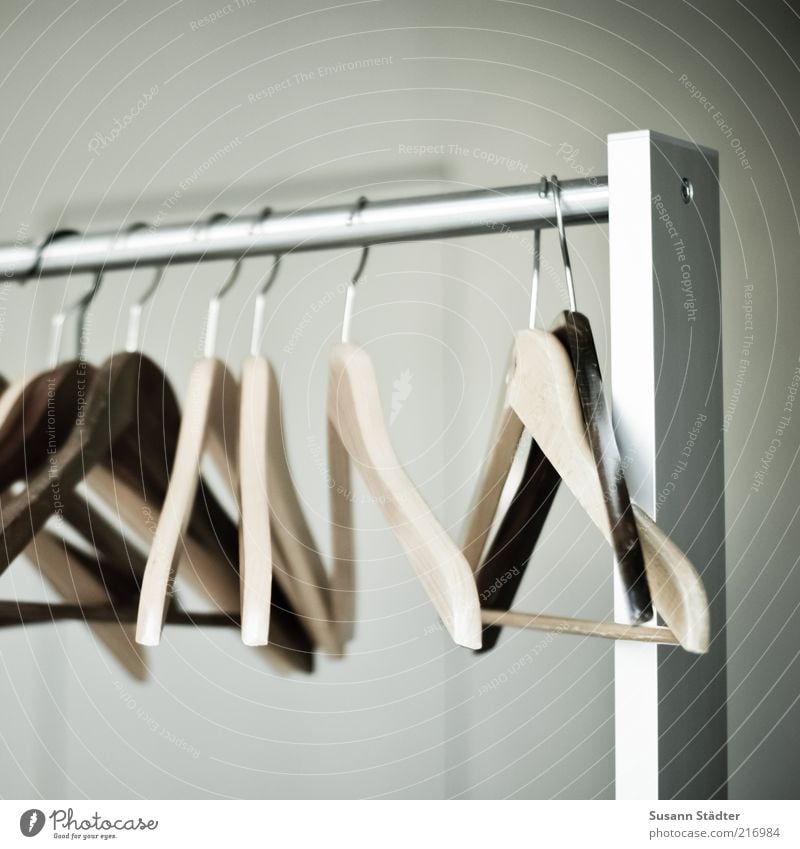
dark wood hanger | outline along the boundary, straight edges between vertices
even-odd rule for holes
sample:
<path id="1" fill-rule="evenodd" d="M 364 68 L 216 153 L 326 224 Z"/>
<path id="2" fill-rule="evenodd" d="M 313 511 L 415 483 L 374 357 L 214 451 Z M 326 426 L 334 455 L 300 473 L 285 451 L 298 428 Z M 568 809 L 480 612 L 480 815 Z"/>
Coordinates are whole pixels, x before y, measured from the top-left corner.
<path id="1" fill-rule="evenodd" d="M 75 546 L 47 531 L 41 531 L 26 549 L 27 556 L 38 569 L 44 580 L 64 599 L 66 604 L 79 611 L 103 602 L 112 610 L 130 601 L 135 595 L 136 586 L 131 586 L 131 571 L 120 567 L 122 560 L 101 563 L 99 551 L 92 554 L 80 550 Z M 135 644 L 132 626 L 110 621 L 106 624 L 93 625 L 97 637 L 135 680 L 145 680 L 147 676 L 146 660 L 143 651 Z M 105 520 L 90 515 L 87 520 L 97 519 L 97 536 L 104 539 L 108 531 Z M 12 602 L 1 602 L 6 609 L 25 607 L 27 603 L 16 600 Z M 0 397 L 7 390 L 8 382 L 0 375 Z M 74 526 L 86 521 L 88 517 L 84 514 L 77 520 L 74 515 L 70 523 Z M 20 620 L 11 615 L 2 619 L 2 626 Z M 64 505 L 78 504 L 68 498 Z M 23 456 L 23 452 L 17 451 L 17 456 Z M 3 441 L 4 448 L 9 442 Z"/>
<path id="2" fill-rule="evenodd" d="M 0 428 L 0 491 L 6 492 L 13 483 L 26 480 L 52 458 L 55 450 L 62 446 L 78 417 L 96 371 L 90 364 L 75 360 L 41 375 L 26 384 Z M 60 492 L 59 513 L 112 567 L 114 574 L 106 574 L 103 579 L 116 589 L 118 600 L 130 603 L 135 600 L 144 567 L 144 558 L 86 499 L 73 493 Z"/>
<path id="3" fill-rule="evenodd" d="M 554 500 L 561 478 L 535 441 L 525 433 L 522 438 L 529 446 L 523 476 L 506 511 L 476 576 L 477 586 L 482 609 L 511 611 L 513 602 Z M 498 625 L 484 626 L 482 647 L 479 652 L 487 651 L 496 645 L 502 628 Z"/>
<path id="4" fill-rule="evenodd" d="M 634 623 L 649 621 L 653 615 L 651 595 L 645 572 L 644 556 L 625 478 L 624 468 L 616 441 L 609 409 L 606 403 L 602 377 L 591 327 L 587 316 L 575 311 L 566 311 L 561 314 L 553 331 L 568 353 L 575 372 L 576 384 L 589 442 L 596 464 L 610 525 L 618 572 L 623 585 L 631 617 Z"/>

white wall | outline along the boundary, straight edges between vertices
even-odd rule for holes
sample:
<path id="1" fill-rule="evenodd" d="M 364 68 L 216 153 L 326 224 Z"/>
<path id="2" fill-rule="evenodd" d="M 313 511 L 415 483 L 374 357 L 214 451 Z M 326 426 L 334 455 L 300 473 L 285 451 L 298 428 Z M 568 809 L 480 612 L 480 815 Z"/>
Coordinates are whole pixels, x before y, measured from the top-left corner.
<path id="1" fill-rule="evenodd" d="M 3 171 L 0 232 L 6 241 L 36 237 L 56 227 L 116 227 L 139 220 L 181 221 L 281 207 L 537 181 L 542 174 L 604 174 L 606 134 L 643 127 L 693 139 L 721 150 L 726 403 L 734 409 L 727 438 L 731 796 L 791 796 L 797 793 L 797 594 L 797 422 L 791 425 L 758 495 L 749 491 L 797 364 L 797 220 L 794 206 L 797 94 L 788 38 L 798 22 L 776 5 L 762 28 L 747 9 L 715 1 L 700 11 L 656 3 L 562 2 L 551 10 L 514 3 L 236 3 L 214 22 L 199 20 L 224 8 L 220 2 L 74 4 L 37 0 L 27 6 L 7 2 L 0 13 L 0 72 L 5 120 L 0 137 Z M 448 642 L 376 508 L 364 497 L 359 509 L 359 628 L 352 656 L 342 663 L 321 659 L 314 677 L 279 679 L 231 633 L 171 629 L 152 655 L 152 681 L 130 684 L 81 624 L 0 633 L 4 706 L 0 728 L 0 793 L 6 797 L 389 796 L 610 797 L 613 793 L 612 647 L 597 641 L 509 633 L 496 651 L 478 659 Z M 398 453 L 441 519 L 457 535 L 486 449 L 512 332 L 526 320 L 530 246 L 521 238 L 497 236 L 374 249 L 358 299 L 352 335 L 373 354 L 387 409 L 395 379 L 409 369 L 413 389 L 393 428 Z M 350 276 L 359 256 L 351 251 L 287 257 L 274 292 L 264 349 L 281 371 L 289 449 L 298 484 L 322 550 L 328 552 L 326 494 L 314 445 L 324 446 L 325 359 L 340 327 L 342 298 L 326 296 Z M 612 606 L 608 552 L 567 494 L 561 493 L 519 600 L 520 607 L 590 617 L 609 616 Z M 229 266 L 171 268 L 146 318 L 145 349 L 167 367 L 180 394 L 201 337 L 205 302 Z M 43 366 L 48 319 L 67 291 L 63 280 L 3 290 L 2 373 L 13 379 Z M 581 307 L 593 321 L 602 358 L 608 358 L 607 232 L 597 226 L 569 233 Z M 89 357 L 98 362 L 123 340 L 126 307 L 150 278 L 144 272 L 109 274 L 92 316 Z M 224 307 L 221 346 L 234 369 L 247 350 L 253 291 L 269 261 L 252 259 Z M 747 281 L 754 284 L 755 341 L 751 362 L 737 384 Z M 0 580 L 3 597 L 38 597 L 42 591 L 21 562 Z M 748 152 L 744 168 L 713 116 L 717 110 Z M 319 67 L 366 59 L 373 67 L 319 74 Z M 564 305 L 552 286 L 542 296 L 546 319 Z M 688 80 L 716 106 L 708 113 L 684 84 Z M 303 316 L 318 299 L 330 301 L 307 322 Z M 557 266 L 556 243 L 548 232 L 544 248 Z M 68 286 L 72 297 L 89 282 L 78 278 Z M 577 150 L 572 159 L 559 152 L 563 142 Z M 506 683 L 479 695 L 499 675 Z M 112 141 L 116 119 L 127 125 Z"/>

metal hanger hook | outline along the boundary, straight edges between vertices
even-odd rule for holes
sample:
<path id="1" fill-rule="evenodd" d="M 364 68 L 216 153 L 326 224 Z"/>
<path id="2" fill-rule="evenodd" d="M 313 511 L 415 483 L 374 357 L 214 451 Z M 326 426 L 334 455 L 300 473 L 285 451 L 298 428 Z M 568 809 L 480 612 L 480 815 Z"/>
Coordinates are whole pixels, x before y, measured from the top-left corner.
<path id="1" fill-rule="evenodd" d="M 203 352 L 205 358 L 213 358 L 216 346 L 221 301 L 234 285 L 239 276 L 245 253 L 236 258 L 232 268 L 223 284 L 214 296 L 209 301 L 204 339 L 204 348 Z M 229 216 L 224 213 L 216 213 L 209 220 L 203 231 L 208 232 L 214 225 L 223 220 L 229 220 Z"/>
<path id="2" fill-rule="evenodd" d="M 538 299 L 540 280 L 541 236 L 541 228 L 537 226 L 533 232 L 533 265 L 531 281 L 530 309 L 529 320 L 529 328 L 533 329 L 536 325 L 536 314 L 538 303 Z M 548 181 L 546 177 L 542 177 L 539 192 L 539 197 L 545 199 L 548 192 Z"/>
<path id="3" fill-rule="evenodd" d="M 254 313 L 254 319 L 252 328 L 250 353 L 254 356 L 259 352 L 261 338 L 263 333 L 266 313 L 266 298 L 279 272 L 282 255 L 276 254 L 271 267 L 263 281 L 256 297 Z M 253 230 L 262 225 L 270 216 L 272 212 L 271 206 L 263 210 L 258 223 L 254 226 Z"/>
<path id="4" fill-rule="evenodd" d="M 359 264 L 347 288 L 346 293 L 341 339 L 342 343 L 348 343 L 350 338 L 350 330 L 355 292 L 358 284 L 364 272 L 369 254 L 369 245 L 363 245 Z M 348 227 L 353 224 L 357 216 L 361 214 L 368 201 L 365 196 L 361 196 L 352 212 L 348 221 Z"/>
<path id="5" fill-rule="evenodd" d="M 141 317 L 144 306 L 155 293 L 163 278 L 167 263 L 162 263 L 156 270 L 154 277 L 150 284 L 134 304 L 130 307 L 128 323 L 126 333 L 126 351 L 131 352 L 138 351 L 140 344 L 140 335 Z M 148 226 L 145 222 L 136 222 L 127 229 L 127 236 Z"/>
<path id="6" fill-rule="evenodd" d="M 553 175 L 550 180 L 553 191 L 553 198 L 560 244 L 567 288 L 570 306 L 570 310 L 574 312 L 577 311 L 575 292 L 573 278 L 563 217 L 561 203 L 561 191 L 557 176 Z"/>
<path id="7" fill-rule="evenodd" d="M 59 364 L 61 344 L 66 319 L 72 312 L 77 310 L 79 314 L 77 327 L 76 352 L 79 359 L 83 360 L 85 356 L 86 326 L 88 311 L 98 291 L 103 278 L 105 269 L 101 267 L 96 273 L 90 289 L 73 303 L 57 312 L 51 320 L 51 332 L 49 362 L 49 367 L 54 368 Z M 38 247 L 36 259 L 30 276 L 41 270 L 41 262 L 43 253 L 46 247 L 61 238 L 79 236 L 79 232 L 72 230 L 58 230 L 49 234 Z"/>

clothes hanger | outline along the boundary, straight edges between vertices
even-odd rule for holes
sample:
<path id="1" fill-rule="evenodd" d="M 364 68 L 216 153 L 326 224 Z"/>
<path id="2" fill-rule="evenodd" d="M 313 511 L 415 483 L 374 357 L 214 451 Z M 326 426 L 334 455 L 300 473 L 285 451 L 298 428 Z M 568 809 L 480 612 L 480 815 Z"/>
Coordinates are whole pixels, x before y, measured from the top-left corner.
<path id="1" fill-rule="evenodd" d="M 161 386 L 151 384 L 153 395 L 165 396 L 166 404 L 154 415 L 154 405 L 144 392 L 140 393 L 139 421 L 147 419 L 152 427 L 164 431 L 162 439 L 155 433 L 154 444 L 163 443 L 162 458 L 154 457 L 152 450 L 141 450 L 141 444 L 128 445 L 128 462 L 121 468 L 115 464 L 113 477 L 107 474 L 92 480 L 92 486 L 120 508 L 121 516 L 153 550 L 155 534 L 162 520 L 162 510 L 169 488 L 182 425 L 177 399 L 162 371 L 140 351 L 140 325 L 143 306 L 156 290 L 164 271 L 161 267 L 148 288 L 131 308 L 126 336 L 126 349 L 161 374 Z M 238 570 L 240 540 L 237 528 L 197 470 L 198 484 L 189 516 L 187 532 L 181 536 L 176 570 L 217 608 L 231 615 L 240 609 L 241 594 Z M 298 670 L 308 672 L 313 668 L 313 647 L 283 592 L 278 587 L 272 595 L 272 645 L 264 649 L 264 656 L 281 671 Z M 227 432 L 222 435 L 212 419 L 208 446 L 222 482 L 230 482 L 235 455 L 229 456 L 231 423 L 226 424 Z M 237 266 L 220 294 L 210 303 L 205 345 L 214 347 L 220 298 L 231 288 L 238 274 Z M 129 474 L 134 457 L 143 461 L 139 477 Z M 220 213 L 209 220 L 208 227 L 228 217 Z M 224 383 L 236 386 L 233 378 L 225 368 Z M 243 627 L 253 620 L 243 617 Z M 139 443 L 144 441 L 139 433 Z"/>
<path id="2" fill-rule="evenodd" d="M 87 479 L 90 489 L 112 505 L 117 516 L 149 547 L 160 515 L 160 507 L 166 494 L 180 427 L 180 412 L 176 396 L 163 370 L 141 351 L 141 319 L 144 307 L 157 290 L 163 278 L 166 266 L 160 265 L 148 286 L 130 308 L 126 333 L 125 351 L 140 358 L 140 389 L 137 432 L 116 453 L 114 465 L 100 465 L 90 470 Z M 226 609 L 234 610 L 238 605 L 238 585 L 234 575 L 227 575 L 231 550 L 220 552 L 221 527 L 227 526 L 230 534 L 230 518 L 211 493 L 201 483 L 180 554 L 180 569 L 197 590 L 214 603 L 227 602 Z M 146 225 L 135 224 L 127 232 L 133 232 Z M 219 577 L 226 576 L 222 587 Z"/>
<path id="3" fill-rule="evenodd" d="M 568 352 L 554 334 L 538 330 L 528 330 L 517 334 L 515 369 L 509 388 L 510 404 L 566 484 L 610 543 L 612 535 L 595 459 L 587 437 L 583 414 L 575 384 L 575 375 Z M 709 637 L 709 616 L 706 596 L 701 580 L 685 555 L 670 541 L 645 512 L 634 503 L 632 508 L 643 550 L 646 576 L 656 609 L 667 625 L 668 629 L 613 623 L 594 623 L 528 614 L 507 615 L 503 612 L 482 611 L 485 624 L 521 626 L 521 619 L 530 618 L 525 627 L 628 639 L 673 643 L 677 642 L 688 651 L 699 653 L 707 652 Z"/>
<path id="4" fill-rule="evenodd" d="M 503 420 L 509 435 L 505 444 L 500 438 L 485 472 L 478 502 L 484 509 L 473 510 L 465 550 L 473 565 L 484 549 L 491 515 L 503 516 L 499 528 L 476 576 L 482 606 L 505 610 L 510 608 L 552 504 L 560 477 L 533 440 L 522 480 L 506 507 L 498 509 L 500 491 L 506 494 L 505 475 L 511 464 L 509 454 L 522 424 L 506 405 Z M 574 286 L 565 235 L 560 240 L 571 310 L 562 314 L 556 333 L 571 354 L 585 419 L 590 423 L 589 432 L 609 514 L 618 561 L 633 621 L 638 622 L 652 618 L 650 594 L 644 574 L 644 563 L 619 455 L 603 393 L 599 365 L 588 318 L 575 310 Z M 535 309 L 539 270 L 540 232 L 537 228 L 534 235 L 534 276 L 530 327 L 535 327 Z M 558 183 L 553 177 L 555 213 L 560 236 L 564 230 Z M 491 648 L 499 638 L 500 628 L 489 628 L 484 632 L 483 651 Z M 540 197 L 548 195 L 548 181 L 543 178 Z"/>
<path id="5" fill-rule="evenodd" d="M 614 540 L 611 521 L 614 505 L 609 506 L 605 488 L 598 473 L 596 445 L 586 424 L 574 367 L 568 348 L 555 334 L 533 328 L 519 333 L 516 341 L 514 370 L 508 388 L 508 403 L 543 451 L 555 469 L 611 544 Z M 617 638 L 680 643 L 686 650 L 701 653 L 708 648 L 709 626 L 707 601 L 701 580 L 686 557 L 635 503 L 631 509 L 643 550 L 646 580 L 657 609 L 669 629 L 570 620 L 527 614 L 483 611 L 484 623 L 520 625 L 523 620 L 529 621 L 524 627 L 565 631 Z M 558 234 L 565 239 L 562 220 Z M 595 413 L 603 411 L 596 400 Z M 600 416 L 595 426 L 604 426 Z"/>
<path id="6" fill-rule="evenodd" d="M 337 602 L 336 614 L 349 617 L 345 622 L 352 622 L 352 574 L 353 564 L 351 498 L 348 458 L 354 463 L 404 549 L 407 557 L 448 631 L 456 643 L 472 648 L 481 647 L 480 607 L 473 577 L 467 561 L 439 523 L 401 466 L 392 447 L 384 417 L 374 368 L 367 352 L 349 342 L 349 331 L 355 290 L 364 269 L 368 253 L 365 247 L 357 270 L 347 290 L 341 343 L 333 351 L 330 358 L 327 418 L 335 570 L 332 584 Z M 354 214 L 360 212 L 366 202 L 362 197 Z"/>
<path id="7" fill-rule="evenodd" d="M 214 357 L 221 298 L 230 290 L 238 278 L 242 258 L 238 257 L 219 291 L 209 302 L 206 326 L 203 357 L 195 363 L 189 379 L 172 472 L 151 547 L 141 591 L 137 621 L 137 642 L 148 645 L 158 645 L 177 568 L 180 547 L 188 525 L 198 489 L 201 461 L 207 450 L 214 452 L 215 466 L 223 472 L 221 476 L 235 494 L 238 489 L 238 481 L 232 481 L 238 467 L 237 446 L 237 408 L 239 400 L 239 387 L 223 362 Z M 243 610 L 243 640 L 259 629 L 252 621 L 253 607 L 247 605 L 248 619 L 246 624 Z M 269 608 L 266 604 L 262 616 L 267 618 L 268 627 Z M 240 596 L 234 601 L 237 607 L 242 604 Z M 217 219 L 217 215 L 208 223 L 211 228 Z M 223 576 L 222 592 L 228 580 Z M 221 575 L 234 568 L 230 565 Z M 235 600 L 226 598 L 228 605 Z"/>
<path id="8" fill-rule="evenodd" d="M 463 545 L 463 553 L 474 573 L 479 578 L 481 563 L 493 526 L 497 523 L 497 518 L 505 513 L 499 509 L 509 473 L 516 458 L 522 455 L 519 449 L 524 431 L 522 423 L 508 404 L 506 392 L 492 431 L 494 435 L 490 453 L 482 469 L 480 482 L 471 508 Z M 529 327 L 535 327 L 539 283 L 541 232 L 539 228 L 534 228 L 534 236 Z M 538 195 L 545 199 L 547 192 L 547 180 L 543 177 Z M 511 368 L 509 364 L 505 383 L 510 380 Z M 513 501 L 509 495 L 505 502 Z M 487 577 L 492 570 L 487 571 Z"/>
<path id="9" fill-rule="evenodd" d="M 266 309 L 266 299 L 279 271 L 281 258 L 277 256 L 256 297 L 249 356 L 243 362 L 241 374 L 241 402 L 239 420 L 241 511 L 241 559 L 248 583 L 255 568 L 256 584 L 269 587 L 273 565 L 268 559 L 271 550 L 275 576 L 317 646 L 330 654 L 341 655 L 342 643 L 331 617 L 328 579 L 300 504 L 288 465 L 283 437 L 281 404 L 278 380 L 272 365 L 260 352 Z M 262 223 L 271 212 L 267 208 L 261 218 Z"/>
<path id="10" fill-rule="evenodd" d="M 506 400 L 500 414 L 501 428 L 484 472 L 466 538 L 465 555 L 473 568 L 482 608 L 506 611 L 511 609 L 515 596 L 554 500 L 561 479 L 535 440 L 525 433 L 521 421 L 508 404 Z M 532 278 L 529 327 L 535 327 L 539 284 L 541 233 L 537 227 L 534 231 Z M 500 626 L 485 626 L 481 651 L 487 651 L 495 646 L 501 632 Z M 492 524 L 493 516 L 498 527 L 485 554 L 481 559 Z M 513 474 L 514 467 L 520 467 L 518 475 Z"/>
<path id="11" fill-rule="evenodd" d="M 148 559 L 141 591 L 137 620 L 137 642 L 148 645 L 159 644 L 167 607 L 167 601 L 177 569 L 179 548 L 185 533 L 200 482 L 199 464 L 207 451 L 233 492 L 238 495 L 237 471 L 238 467 L 237 446 L 239 389 L 235 379 L 222 361 L 214 357 L 218 320 L 221 300 L 238 278 L 242 257 L 238 257 L 224 284 L 209 303 L 203 358 L 196 363 L 190 376 L 173 468 Z M 271 617 L 269 625 L 274 625 L 275 615 L 279 613 L 280 640 L 272 632 L 270 642 L 300 655 L 308 651 L 310 642 L 284 595 L 272 588 L 273 604 L 261 615 Z M 213 594 L 223 610 L 237 609 L 242 600 L 230 598 L 230 574 L 237 575 L 238 546 L 227 568 L 214 574 Z M 285 642 L 287 632 L 295 636 L 294 642 Z M 256 628 L 250 626 L 245 629 L 250 635 Z M 220 216 L 215 216 L 208 225 L 212 226 Z"/>

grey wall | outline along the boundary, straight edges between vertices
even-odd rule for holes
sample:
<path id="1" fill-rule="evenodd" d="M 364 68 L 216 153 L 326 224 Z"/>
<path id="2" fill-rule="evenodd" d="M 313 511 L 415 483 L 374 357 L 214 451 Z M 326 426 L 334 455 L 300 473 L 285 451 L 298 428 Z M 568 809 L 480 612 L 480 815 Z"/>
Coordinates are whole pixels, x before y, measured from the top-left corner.
<path id="1" fill-rule="evenodd" d="M 542 174 L 605 174 L 605 137 L 610 132 L 647 127 L 717 148 L 721 153 L 727 491 L 730 794 L 734 797 L 796 797 L 799 721 L 797 467 L 800 407 L 794 411 L 759 485 L 755 485 L 798 365 L 797 116 L 798 15 L 785 4 L 564 2 L 535 7 L 513 2 L 361 2 L 336 5 L 278 2 L 87 3 L 5 2 L 0 13 L 0 88 L 3 104 L 0 233 L 5 241 L 26 240 L 58 227 L 95 228 L 144 220 L 179 221 L 285 206 L 537 181 Z M 233 634 L 171 630 L 151 656 L 151 682 L 132 684 L 80 624 L 7 631 L 0 635 L 0 794 L 9 797 L 442 796 L 609 797 L 613 795 L 612 652 L 602 641 L 510 633 L 495 652 L 477 660 L 448 642 L 374 504 L 359 498 L 359 627 L 351 658 L 321 661 L 314 678 L 279 678 Z M 373 250 L 352 331 L 374 357 L 387 410 L 394 382 L 408 370 L 412 389 L 392 429 L 398 454 L 442 520 L 457 535 L 486 449 L 513 329 L 525 322 L 531 246 L 522 238 L 499 236 Z M 290 456 L 300 491 L 322 550 L 328 552 L 323 460 L 326 353 L 337 337 L 342 305 L 340 289 L 359 258 L 353 251 L 289 257 L 275 289 L 264 349 L 280 369 Z M 590 617 L 609 616 L 612 604 L 607 551 L 576 505 L 562 492 L 524 587 L 519 607 Z M 171 268 L 146 318 L 145 349 L 168 368 L 180 393 L 200 342 L 205 301 L 228 267 Z M 2 288 L 2 372 L 11 379 L 34 372 L 44 364 L 48 320 L 60 302 L 89 284 L 79 279 Z M 593 321 L 603 359 L 608 357 L 607 233 L 599 226 L 570 232 L 580 305 Z M 89 355 L 96 362 L 122 343 L 127 306 L 150 278 L 147 272 L 109 274 L 90 323 Z M 253 290 L 267 263 L 254 258 L 225 306 L 220 346 L 235 369 L 247 349 Z M 20 562 L 0 580 L 1 597 L 38 598 L 44 593 L 30 565 Z M 563 306 L 552 285 L 542 295 L 545 320 Z M 554 234 L 545 234 L 545 250 L 557 266 Z"/>

